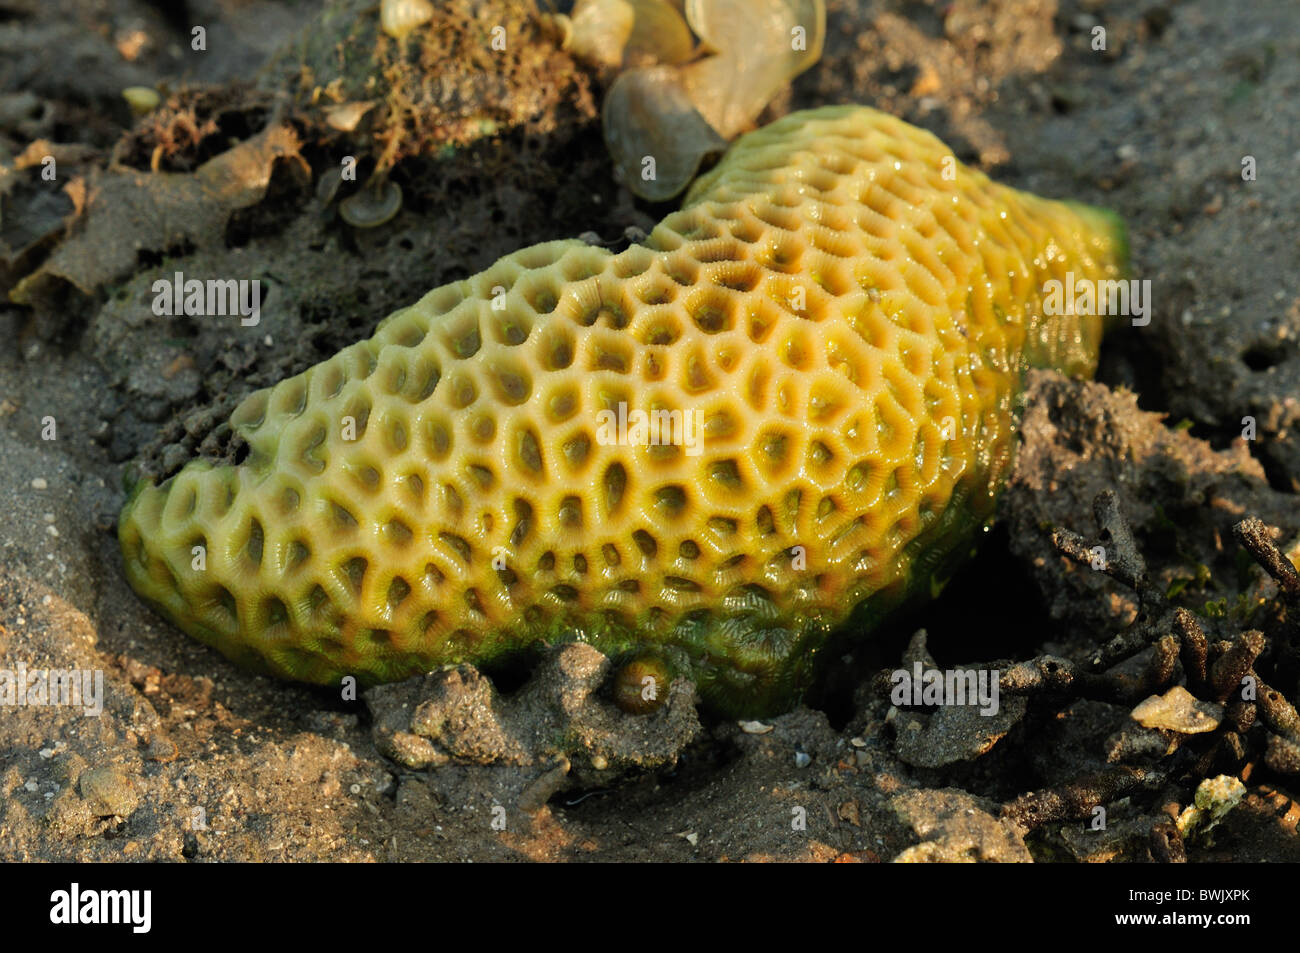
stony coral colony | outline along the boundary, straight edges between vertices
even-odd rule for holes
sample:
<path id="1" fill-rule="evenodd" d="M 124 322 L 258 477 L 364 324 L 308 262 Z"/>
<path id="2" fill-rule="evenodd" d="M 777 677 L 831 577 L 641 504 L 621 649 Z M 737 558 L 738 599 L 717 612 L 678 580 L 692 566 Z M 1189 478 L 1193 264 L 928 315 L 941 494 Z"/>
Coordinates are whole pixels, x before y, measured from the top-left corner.
<path id="1" fill-rule="evenodd" d="M 195 460 L 164 485 L 141 484 L 123 509 L 119 532 L 131 585 L 180 627 L 236 660 L 287 678 L 328 684 L 350 674 L 368 683 L 392 681 L 451 662 L 488 662 L 538 642 L 583 638 L 614 657 L 652 648 L 693 679 L 712 708 L 736 714 L 768 713 L 789 705 L 808 684 L 828 634 L 861 605 L 863 628 L 944 578 L 987 520 L 1011 459 L 1016 399 L 1029 365 L 1091 374 L 1102 329 L 1096 316 L 1043 314 L 1039 289 L 1069 272 L 1091 281 L 1116 277 L 1124 267 L 1123 229 L 1105 212 L 1018 193 L 960 165 L 933 135 L 866 107 L 832 107 L 791 115 L 741 139 L 644 241 L 616 254 L 572 239 L 522 249 L 468 280 L 441 287 L 384 320 L 372 338 L 245 400 L 230 420 L 250 452 L 238 466 Z M 698 441 L 610 439 L 609 419 L 699 420 Z"/>

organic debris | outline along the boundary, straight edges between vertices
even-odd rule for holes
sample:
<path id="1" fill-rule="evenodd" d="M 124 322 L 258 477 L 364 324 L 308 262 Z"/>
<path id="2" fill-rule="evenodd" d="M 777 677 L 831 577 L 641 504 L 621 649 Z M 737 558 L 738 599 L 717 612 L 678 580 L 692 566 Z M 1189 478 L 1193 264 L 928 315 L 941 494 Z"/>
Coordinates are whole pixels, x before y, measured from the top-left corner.
<path id="1" fill-rule="evenodd" d="M 447 157 L 472 143 L 522 127 L 534 135 L 549 133 L 580 115 L 593 111 L 587 78 L 548 36 L 547 22 L 530 3 L 468 0 L 386 0 L 380 5 L 365 0 L 329 0 L 296 41 L 282 49 L 261 73 L 258 85 L 272 94 L 287 90 L 294 100 L 295 115 L 319 133 L 322 144 L 336 141 L 380 175 L 410 156 Z"/>
<path id="2" fill-rule="evenodd" d="M 1232 640 L 1209 643 L 1196 617 L 1184 608 L 1170 606 L 1162 591 L 1153 586 L 1129 525 L 1117 508 L 1115 495 L 1107 490 L 1093 504 L 1099 537 L 1092 541 L 1072 532 L 1058 529 L 1053 538 L 1060 552 L 1102 571 L 1135 591 L 1140 609 L 1136 623 L 1102 647 L 1084 667 L 1075 666 L 1062 659 L 1046 657 L 1015 667 L 1002 682 L 1003 691 L 1053 699 L 1095 697 L 1125 700 L 1151 690 L 1165 695 L 1149 698 L 1133 711 L 1134 719 L 1159 732 L 1170 744 L 1152 760 L 1135 745 L 1112 748 L 1113 757 L 1137 756 L 1146 764 L 1119 764 L 1055 788 L 1029 793 L 1004 806 L 1003 814 L 1026 833 L 1052 821 L 1081 820 L 1115 801 L 1145 792 L 1155 795 L 1149 839 L 1153 854 L 1166 861 L 1186 858 L 1182 841 L 1188 831 L 1208 830 L 1240 797 L 1214 794 L 1230 781 L 1217 780 L 1218 787 L 1204 788 L 1209 772 L 1247 780 L 1261 760 L 1273 770 L 1288 773 L 1286 762 L 1270 756 L 1280 742 L 1290 747 L 1300 740 L 1300 718 L 1291 702 L 1261 679 L 1255 667 L 1269 645 L 1261 631 L 1246 631 Z M 1276 579 L 1284 592 L 1295 593 L 1294 570 L 1282 557 L 1257 518 L 1239 521 L 1236 532 L 1257 562 Z M 1162 806 L 1186 804 L 1191 799 L 1206 816 L 1189 815 L 1177 825 L 1170 824 Z M 1147 655 L 1142 675 L 1136 679 L 1124 670 L 1124 663 Z M 1108 555 L 1099 566 L 1097 545 Z M 1187 686 L 1174 684 L 1180 675 Z"/>
<path id="3" fill-rule="evenodd" d="M 66 238 L 38 268 L 21 279 L 9 294 L 17 304 L 37 306 L 44 301 L 58 301 L 59 285 L 67 285 L 90 297 L 103 286 L 134 273 L 142 252 L 168 253 L 182 250 L 225 246 L 227 224 L 235 211 L 255 205 L 264 195 L 277 161 L 304 163 L 299 156 L 300 141 L 292 128 L 274 122 L 261 132 L 204 163 L 193 173 L 143 173 L 132 169 L 110 168 L 92 176 L 87 187 L 90 196 L 76 231 Z"/>

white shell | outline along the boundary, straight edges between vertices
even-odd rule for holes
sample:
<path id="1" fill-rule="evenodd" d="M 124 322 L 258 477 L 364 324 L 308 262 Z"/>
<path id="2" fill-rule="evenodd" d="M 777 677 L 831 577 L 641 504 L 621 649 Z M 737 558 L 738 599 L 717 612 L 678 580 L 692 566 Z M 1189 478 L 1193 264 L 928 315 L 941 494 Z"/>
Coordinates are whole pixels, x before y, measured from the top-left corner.
<path id="1" fill-rule="evenodd" d="M 431 20 L 434 15 L 434 9 L 428 0 L 382 0 L 380 16 L 381 28 L 388 35 L 400 40 L 413 29 Z"/>

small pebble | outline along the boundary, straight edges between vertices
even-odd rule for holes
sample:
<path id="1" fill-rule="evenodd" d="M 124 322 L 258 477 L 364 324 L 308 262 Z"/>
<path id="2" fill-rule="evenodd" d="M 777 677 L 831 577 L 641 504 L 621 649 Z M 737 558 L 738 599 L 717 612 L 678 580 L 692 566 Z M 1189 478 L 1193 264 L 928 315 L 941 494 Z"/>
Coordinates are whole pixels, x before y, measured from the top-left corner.
<path id="1" fill-rule="evenodd" d="M 172 740 L 164 735 L 159 734 L 154 736 L 146 750 L 146 757 L 152 761 L 166 763 L 173 761 L 178 755 L 178 748 Z"/>
<path id="2" fill-rule="evenodd" d="M 801 751 L 796 751 L 794 759 L 796 767 L 801 769 L 807 767 L 811 764 L 812 760 L 811 756 L 805 752 Z"/>
<path id="3" fill-rule="evenodd" d="M 45 478 L 37 477 L 31 480 L 31 488 L 38 490 L 44 490 L 49 486 Z"/>

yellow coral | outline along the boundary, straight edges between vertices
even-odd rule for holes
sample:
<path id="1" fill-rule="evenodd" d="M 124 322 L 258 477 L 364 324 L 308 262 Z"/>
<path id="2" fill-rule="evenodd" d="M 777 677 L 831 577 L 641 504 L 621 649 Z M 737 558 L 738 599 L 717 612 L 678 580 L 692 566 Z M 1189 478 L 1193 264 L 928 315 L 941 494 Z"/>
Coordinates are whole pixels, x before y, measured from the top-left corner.
<path id="1" fill-rule="evenodd" d="M 865 603 L 862 625 L 944 577 L 986 520 L 1012 459 L 1017 397 L 1029 364 L 1091 374 L 1102 328 L 1098 317 L 1042 314 L 1045 281 L 1116 278 L 1123 264 L 1122 230 L 1105 213 L 1016 193 L 959 164 L 936 137 L 870 108 L 836 107 L 795 114 L 741 139 L 644 242 L 617 254 L 570 240 L 524 248 L 468 280 L 439 288 L 384 321 L 374 335 L 300 375 L 250 396 L 231 417 L 250 454 L 238 467 L 192 462 L 163 487 L 139 487 L 119 520 L 126 569 L 133 586 L 185 630 L 234 658 L 286 677 L 316 682 L 393 680 L 449 662 L 488 661 L 541 640 L 585 638 L 612 655 L 652 646 L 675 656 L 718 709 L 755 714 L 787 705 L 806 684 L 827 633 Z M 635 422 L 656 410 L 700 426 L 653 445 Z"/>

